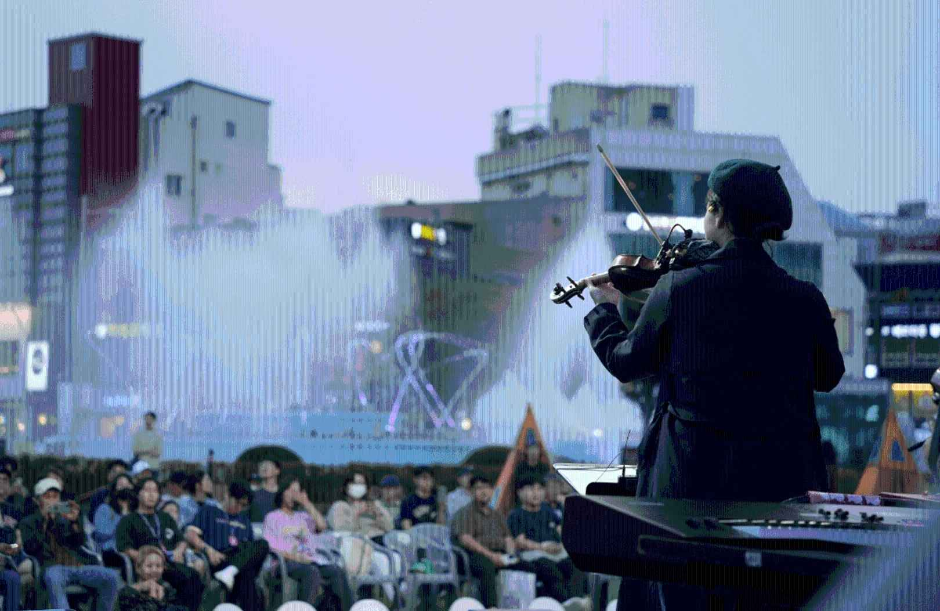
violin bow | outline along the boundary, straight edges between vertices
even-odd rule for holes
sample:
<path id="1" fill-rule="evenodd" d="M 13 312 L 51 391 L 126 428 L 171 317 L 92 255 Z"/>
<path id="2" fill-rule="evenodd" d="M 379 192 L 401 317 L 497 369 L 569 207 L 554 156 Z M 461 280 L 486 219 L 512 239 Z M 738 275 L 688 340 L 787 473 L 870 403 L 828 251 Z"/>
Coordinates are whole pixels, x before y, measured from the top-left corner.
<path id="1" fill-rule="evenodd" d="M 608 167 L 614 175 L 620 185 L 623 189 L 634 206 L 645 222 L 660 246 L 661 248 L 664 242 L 660 237 L 656 231 L 645 213 L 626 184 L 624 180 L 612 163 L 600 144 L 597 144 L 597 148 Z"/>

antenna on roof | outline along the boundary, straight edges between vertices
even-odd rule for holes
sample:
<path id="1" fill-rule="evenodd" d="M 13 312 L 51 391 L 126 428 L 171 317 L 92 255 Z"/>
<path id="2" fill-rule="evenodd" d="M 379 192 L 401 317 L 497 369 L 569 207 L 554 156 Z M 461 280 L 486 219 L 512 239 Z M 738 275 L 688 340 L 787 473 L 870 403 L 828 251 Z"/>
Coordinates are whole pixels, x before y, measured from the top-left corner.
<path id="1" fill-rule="evenodd" d="M 537 110 L 540 105 L 541 81 L 541 35 L 537 35 L 536 38 L 535 67 L 535 106 Z"/>

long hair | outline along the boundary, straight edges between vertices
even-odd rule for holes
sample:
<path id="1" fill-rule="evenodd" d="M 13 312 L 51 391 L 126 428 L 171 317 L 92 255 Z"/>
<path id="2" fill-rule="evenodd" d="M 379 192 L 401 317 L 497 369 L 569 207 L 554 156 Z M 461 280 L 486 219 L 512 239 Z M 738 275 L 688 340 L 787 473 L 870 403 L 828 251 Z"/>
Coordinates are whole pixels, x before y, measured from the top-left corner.
<path id="1" fill-rule="evenodd" d="M 120 474 L 112 481 L 109 487 L 108 504 L 117 515 L 120 515 L 121 508 L 118 499 L 121 492 L 127 491 L 130 495 L 130 511 L 135 511 L 137 504 L 137 494 L 133 484 L 132 478 L 126 474 Z M 118 490 L 117 485 L 121 479 L 125 479 L 133 485 L 130 489 Z"/>

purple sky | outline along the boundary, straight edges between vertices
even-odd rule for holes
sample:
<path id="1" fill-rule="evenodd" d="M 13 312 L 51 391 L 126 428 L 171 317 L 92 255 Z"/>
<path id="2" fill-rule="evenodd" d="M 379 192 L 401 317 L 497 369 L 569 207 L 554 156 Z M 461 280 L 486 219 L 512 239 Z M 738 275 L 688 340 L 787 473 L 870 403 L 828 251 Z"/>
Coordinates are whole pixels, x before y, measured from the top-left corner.
<path id="1" fill-rule="evenodd" d="M 610 21 L 609 76 L 612 83 L 645 82 L 690 84 L 696 87 L 696 130 L 779 135 L 813 194 L 855 211 L 893 210 L 897 200 L 917 197 L 940 201 L 940 13 L 934 0 L 888 3 L 873 0 L 821 3 L 802 0 L 773 4 L 744 1 L 574 2 L 253 2 L 231 0 L 202 2 L 3 0 L 0 7 L 0 112 L 46 103 L 46 39 L 89 31 L 143 39 L 142 95 L 191 77 L 273 100 L 271 161 L 282 166 L 287 203 L 330 212 L 354 205 L 403 200 L 473 199 L 479 196 L 473 158 L 491 147 L 491 114 L 503 106 L 530 104 L 535 100 L 535 39 L 542 36 L 542 102 L 547 102 L 550 85 L 562 80 L 594 81 L 602 75 L 602 21 Z"/>

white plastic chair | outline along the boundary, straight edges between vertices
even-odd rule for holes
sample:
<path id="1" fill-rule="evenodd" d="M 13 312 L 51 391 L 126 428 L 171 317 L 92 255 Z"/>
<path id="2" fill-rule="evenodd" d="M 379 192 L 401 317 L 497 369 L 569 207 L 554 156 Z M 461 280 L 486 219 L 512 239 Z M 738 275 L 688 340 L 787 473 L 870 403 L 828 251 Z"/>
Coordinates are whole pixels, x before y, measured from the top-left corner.
<path id="1" fill-rule="evenodd" d="M 565 611 L 563 605 L 558 601 L 550 597 L 538 597 L 533 600 L 528 609 L 533 611 L 537 610 L 542 611 Z"/>
<path id="2" fill-rule="evenodd" d="M 365 599 L 358 601 L 351 606 L 350 611 L 389 611 L 389 609 L 380 601 L 373 599 Z"/>
<path id="3" fill-rule="evenodd" d="M 454 601 L 449 607 L 448 611 L 480 611 L 486 608 L 484 606 L 480 601 L 470 597 L 461 597 Z"/>

